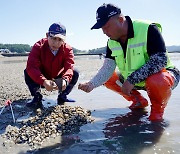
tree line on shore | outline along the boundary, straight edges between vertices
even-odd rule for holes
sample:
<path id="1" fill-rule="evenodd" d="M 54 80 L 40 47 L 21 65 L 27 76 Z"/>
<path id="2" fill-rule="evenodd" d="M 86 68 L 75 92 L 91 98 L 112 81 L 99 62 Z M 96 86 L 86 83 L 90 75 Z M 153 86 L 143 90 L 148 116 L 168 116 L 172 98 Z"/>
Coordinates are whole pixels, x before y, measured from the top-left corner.
<path id="1" fill-rule="evenodd" d="M 31 51 L 32 46 L 31 46 L 27 44 L 0 44 L 0 53 L 14 54 L 14 53 L 18 54 L 22 54 L 27 53 Z M 87 50 L 81 50 L 74 48 L 73 47 L 73 52 L 76 54 L 100 54 L 105 53 L 105 47 L 101 47 L 103 48 L 99 48 L 86 51 Z"/>
<path id="2" fill-rule="evenodd" d="M 29 52 L 31 50 L 31 46 L 27 44 L 0 44 L 0 52 L 9 53 L 22 53 Z"/>
<path id="3" fill-rule="evenodd" d="M 0 53 L 20 53 L 18 54 L 26 53 L 31 51 L 32 46 L 31 46 L 27 44 L 0 44 Z M 73 48 L 74 53 L 79 53 L 83 51 Z"/>
<path id="4" fill-rule="evenodd" d="M 0 44 L 0 53 L 17 53 L 21 54 L 30 52 L 32 47 L 33 46 L 31 46 L 27 44 Z M 85 51 L 87 50 L 81 50 L 74 48 L 73 47 L 73 52 L 76 54 L 105 54 L 106 50 L 106 47 L 100 47 L 102 48 L 98 48 Z M 180 52 L 180 46 L 168 46 L 167 48 L 169 52 Z"/>

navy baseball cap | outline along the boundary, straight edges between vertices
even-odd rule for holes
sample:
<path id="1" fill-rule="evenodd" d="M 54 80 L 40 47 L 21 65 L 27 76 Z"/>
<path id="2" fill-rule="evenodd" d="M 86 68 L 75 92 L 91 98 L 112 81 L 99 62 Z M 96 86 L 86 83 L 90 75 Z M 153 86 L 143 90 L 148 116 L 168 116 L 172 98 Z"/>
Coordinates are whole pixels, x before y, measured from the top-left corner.
<path id="1" fill-rule="evenodd" d="M 58 37 L 64 40 L 65 40 L 66 36 L 66 30 L 65 26 L 60 23 L 53 23 L 49 28 L 48 35 L 51 37 Z"/>
<path id="2" fill-rule="evenodd" d="M 108 21 L 111 17 L 121 13 L 121 9 L 116 6 L 112 4 L 104 4 L 98 8 L 96 12 L 96 18 L 97 22 L 91 29 L 91 30 L 94 29 L 98 29 L 103 27 Z"/>

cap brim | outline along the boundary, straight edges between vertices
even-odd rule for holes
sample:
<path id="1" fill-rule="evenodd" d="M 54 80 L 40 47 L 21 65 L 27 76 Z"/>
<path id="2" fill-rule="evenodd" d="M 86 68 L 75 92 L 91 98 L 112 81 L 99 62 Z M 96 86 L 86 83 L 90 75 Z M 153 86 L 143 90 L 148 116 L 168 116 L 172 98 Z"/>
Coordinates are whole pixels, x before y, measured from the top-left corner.
<path id="1" fill-rule="evenodd" d="M 106 24 L 108 20 L 103 20 L 105 21 L 98 22 L 90 29 L 92 30 L 93 29 L 97 29 L 101 28 Z"/>
<path id="2" fill-rule="evenodd" d="M 57 37 L 62 39 L 63 40 L 67 39 L 65 38 L 67 37 L 61 34 L 55 34 L 49 33 L 49 36 L 52 37 Z"/>

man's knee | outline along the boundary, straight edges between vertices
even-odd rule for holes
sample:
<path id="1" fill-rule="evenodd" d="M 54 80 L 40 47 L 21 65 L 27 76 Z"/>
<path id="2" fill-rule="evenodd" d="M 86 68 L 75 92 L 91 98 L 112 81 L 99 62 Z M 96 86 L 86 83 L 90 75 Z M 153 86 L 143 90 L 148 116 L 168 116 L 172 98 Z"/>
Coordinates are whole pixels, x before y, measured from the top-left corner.
<path id="1" fill-rule="evenodd" d="M 79 71 L 75 69 L 74 71 L 73 69 L 73 74 L 72 79 L 70 83 L 71 84 L 75 85 L 77 83 L 79 76 Z"/>
<path id="2" fill-rule="evenodd" d="M 28 74 L 25 68 L 24 73 L 25 82 L 28 86 L 32 86 L 33 84 L 33 87 L 40 87 L 40 85 L 38 84 L 33 80 L 31 78 Z"/>
<path id="3" fill-rule="evenodd" d="M 74 78 L 78 79 L 79 77 L 79 72 L 76 68 L 74 71 L 73 69 L 73 74 Z"/>
<path id="4" fill-rule="evenodd" d="M 115 71 L 110 78 L 109 80 L 104 83 L 104 86 L 108 87 L 107 88 L 112 86 L 117 85 L 116 82 L 119 81 L 119 77 Z"/>
<path id="5" fill-rule="evenodd" d="M 174 82 L 174 80 L 170 73 L 167 72 L 169 71 L 163 70 L 159 72 L 150 76 L 146 79 L 146 87 L 154 87 L 154 88 L 156 87 L 161 89 L 162 88 L 171 88 L 173 86 Z"/>

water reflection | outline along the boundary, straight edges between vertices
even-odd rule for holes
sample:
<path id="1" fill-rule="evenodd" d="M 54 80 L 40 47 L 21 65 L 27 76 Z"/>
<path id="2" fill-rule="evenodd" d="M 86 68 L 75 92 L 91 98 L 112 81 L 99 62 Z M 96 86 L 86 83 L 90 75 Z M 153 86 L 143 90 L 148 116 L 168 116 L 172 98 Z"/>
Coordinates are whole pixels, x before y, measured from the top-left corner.
<path id="1" fill-rule="evenodd" d="M 151 149 L 151 152 L 156 153 L 154 149 L 154 145 L 159 142 L 160 138 L 168 124 L 167 122 L 161 122 L 152 123 L 147 120 L 148 114 L 147 116 L 147 111 L 141 110 L 135 110 L 137 111 L 132 111 L 125 114 L 124 113 L 113 118 L 107 119 L 105 123 L 103 121 L 104 130 L 103 128 L 104 139 L 100 139 L 98 134 L 91 134 L 86 131 L 87 135 L 78 133 L 73 135 L 67 136 L 66 135 L 67 139 L 63 138 L 60 143 L 48 148 L 39 149 L 36 153 L 52 153 L 56 154 L 60 153 L 67 154 L 71 153 L 76 154 L 82 153 L 89 154 L 95 154 L 99 153 L 108 154 L 139 154 L 148 148 L 153 146 L 153 149 Z M 88 141 L 86 142 L 82 140 L 83 136 L 89 136 L 93 135 L 94 140 Z M 95 124 L 93 128 L 96 128 L 96 133 L 99 133 L 97 126 L 101 126 L 101 123 Z M 107 110 L 105 111 L 99 113 L 102 113 L 107 114 Z"/>
<path id="2" fill-rule="evenodd" d="M 151 122 L 147 120 L 147 111 L 141 110 L 137 110 L 129 112 L 125 115 L 121 115 L 114 118 L 110 119 L 106 126 L 104 130 L 105 137 L 109 138 L 107 139 L 109 140 L 104 141 L 104 145 L 107 147 L 109 152 L 116 153 L 128 153 L 139 154 L 143 150 L 148 147 L 152 146 L 156 143 L 157 143 L 161 136 L 164 130 L 168 125 L 167 123 L 163 122 L 157 122 L 151 123 Z"/>

